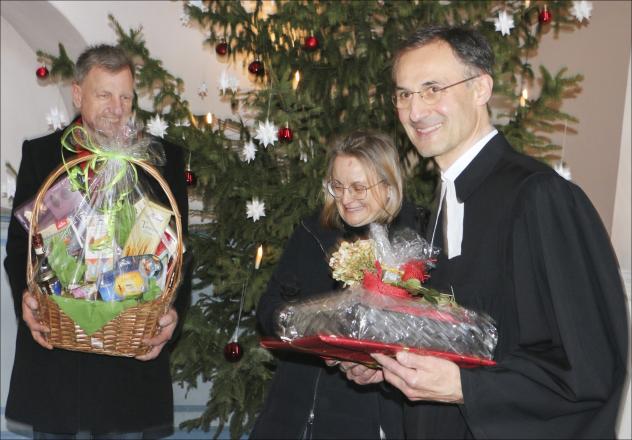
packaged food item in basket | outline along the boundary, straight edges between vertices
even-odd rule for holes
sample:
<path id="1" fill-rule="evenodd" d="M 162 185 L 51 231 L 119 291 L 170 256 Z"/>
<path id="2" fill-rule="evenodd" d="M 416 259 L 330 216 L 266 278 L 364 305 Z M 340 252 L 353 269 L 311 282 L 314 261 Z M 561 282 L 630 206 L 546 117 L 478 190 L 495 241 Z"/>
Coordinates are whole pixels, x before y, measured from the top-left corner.
<path id="1" fill-rule="evenodd" d="M 158 283 L 161 288 L 164 288 L 168 271 L 171 269 L 174 257 L 177 251 L 177 245 L 176 234 L 172 227 L 169 224 L 165 229 L 161 240 L 154 253 L 160 260 L 164 269 Z M 183 252 L 186 250 L 183 244 Z"/>
<path id="2" fill-rule="evenodd" d="M 152 280 L 155 284 L 162 278 L 163 267 L 162 263 L 158 257 L 149 253 L 148 255 L 125 257 L 118 260 L 116 269 L 105 273 L 100 280 L 98 290 L 101 297 L 104 301 L 121 301 L 125 299 L 136 297 L 146 292 L 150 288 Z"/>
<path id="3" fill-rule="evenodd" d="M 100 274 L 112 270 L 114 263 L 114 257 L 116 253 L 117 244 L 112 234 L 113 230 L 110 226 L 111 220 L 110 218 L 111 214 L 93 214 L 88 216 L 85 220 L 87 224 L 85 228 L 85 246 L 83 250 L 84 260 L 86 265 L 85 278 L 85 283 L 96 283 Z"/>
<path id="4" fill-rule="evenodd" d="M 62 176 L 46 193 L 39 208 L 39 216 L 37 232 L 42 236 L 45 246 L 50 246 L 51 241 L 56 237 L 64 241 L 69 254 L 76 255 L 80 253 L 82 247 L 81 238 L 78 233 L 66 233 L 68 228 L 76 229 L 76 224 L 88 209 L 86 201 L 81 192 L 72 188 L 71 183 L 67 176 Z M 17 220 L 27 232 L 29 232 L 35 199 L 31 199 L 16 209 L 14 214 Z"/>
<path id="5" fill-rule="evenodd" d="M 429 277 L 428 268 L 432 267 L 437 250 L 430 247 L 427 242 L 411 230 L 396 234 L 391 243 L 384 226 L 371 224 L 370 239 L 349 243 L 343 242 L 330 261 L 334 277 L 348 286 L 345 290 L 289 304 L 280 309 L 276 318 L 276 331 L 283 344 L 275 344 L 265 340 L 263 345 L 293 349 L 349 360 L 363 359 L 370 363 L 369 352 L 382 352 L 392 354 L 399 350 L 410 349 L 443 357 L 470 365 L 491 365 L 497 340 L 497 333 L 494 321 L 485 314 L 466 309 L 455 302 L 453 295 L 435 291 L 422 285 Z M 356 356 L 365 346 L 366 352 L 363 356 Z"/>
<path id="6" fill-rule="evenodd" d="M 67 176 L 63 176 L 46 192 L 39 210 L 38 230 L 44 240 L 66 228 L 69 223 L 69 218 L 77 209 L 84 200 L 83 196 L 81 192 L 72 188 L 70 181 Z M 30 227 L 31 219 L 33 211 L 34 199 L 30 199 L 15 210 L 14 215 L 23 228 L 28 232 Z"/>
<path id="7" fill-rule="evenodd" d="M 125 244 L 123 251 L 124 256 L 144 254 L 155 251 L 161 241 L 163 233 L 168 224 L 173 213 L 169 210 L 151 201 L 143 200 L 142 204 L 144 205 L 137 218 Z"/>
<path id="8" fill-rule="evenodd" d="M 97 299 L 97 294 L 96 285 L 92 283 L 87 284 L 74 286 L 69 286 L 69 290 L 73 297 L 78 299 L 95 300 Z"/>
<path id="9" fill-rule="evenodd" d="M 39 292 L 52 293 L 50 307 L 56 307 L 67 316 L 89 337 L 127 309 L 147 305 L 160 298 L 168 289 L 170 301 L 179 276 L 171 276 L 168 283 L 165 269 L 170 262 L 181 257 L 182 248 L 178 234 L 171 228 L 168 238 L 164 238 L 170 221 L 176 222 L 177 207 L 168 208 L 161 203 L 154 192 L 155 188 L 170 191 L 164 184 L 155 185 L 150 181 L 161 177 L 151 166 L 165 164 L 163 147 L 144 134 L 141 125 L 131 121 L 125 125 L 108 129 L 107 136 L 90 131 L 77 123 L 69 127 L 62 137 L 63 147 L 74 152 L 87 151 L 92 155 L 86 161 L 72 160 L 72 166 L 65 164 L 55 173 L 60 176 L 56 182 L 47 181 L 34 199 L 25 204 L 16 214 L 22 225 L 37 232 L 44 230 L 51 276 L 42 284 L 31 275 L 29 286 L 39 285 Z M 162 312 L 169 303 L 155 306 Z"/>

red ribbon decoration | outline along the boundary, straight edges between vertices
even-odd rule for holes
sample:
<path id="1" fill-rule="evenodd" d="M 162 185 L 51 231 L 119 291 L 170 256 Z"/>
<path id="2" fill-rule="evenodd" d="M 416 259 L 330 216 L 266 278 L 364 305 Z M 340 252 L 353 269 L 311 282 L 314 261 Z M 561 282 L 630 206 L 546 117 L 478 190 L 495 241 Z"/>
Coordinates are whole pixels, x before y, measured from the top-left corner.
<path id="1" fill-rule="evenodd" d="M 370 292 L 382 294 L 394 297 L 406 298 L 410 298 L 412 297 L 409 292 L 404 289 L 382 282 L 382 269 L 379 261 L 375 261 L 375 266 L 377 270 L 376 274 L 365 270 L 365 272 L 362 284 L 365 289 Z"/>
<path id="2" fill-rule="evenodd" d="M 411 278 L 418 279 L 422 284 L 429 279 L 430 275 L 427 272 L 425 262 L 421 260 L 411 260 L 402 265 L 401 268 L 403 270 L 402 281 L 406 281 Z"/>

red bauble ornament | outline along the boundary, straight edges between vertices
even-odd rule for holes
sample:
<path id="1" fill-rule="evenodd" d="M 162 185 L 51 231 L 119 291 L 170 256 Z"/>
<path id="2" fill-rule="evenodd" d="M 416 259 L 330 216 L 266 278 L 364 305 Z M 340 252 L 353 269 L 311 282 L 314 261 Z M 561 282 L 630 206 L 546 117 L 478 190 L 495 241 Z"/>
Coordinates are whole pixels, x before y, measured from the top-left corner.
<path id="1" fill-rule="evenodd" d="M 265 72 L 264 66 L 262 62 L 258 60 L 255 60 L 250 63 L 248 67 L 248 71 L 253 74 L 259 76 L 263 76 Z"/>
<path id="2" fill-rule="evenodd" d="M 304 44 L 304 49 L 308 51 L 312 51 L 316 50 L 319 46 L 319 40 L 314 35 L 310 35 L 310 36 L 305 37 Z"/>
<path id="3" fill-rule="evenodd" d="M 224 355 L 225 359 L 229 362 L 237 362 L 242 358 L 243 354 L 243 350 L 240 344 L 236 341 L 232 341 L 225 345 L 224 350 Z"/>
<path id="4" fill-rule="evenodd" d="M 227 55 L 230 51 L 230 46 L 224 41 L 223 41 L 216 45 L 215 50 L 218 56 L 223 56 Z"/>
<path id="5" fill-rule="evenodd" d="M 49 75 L 49 71 L 46 66 L 41 66 L 36 70 L 36 74 L 37 78 L 42 79 L 44 79 L 48 77 Z"/>
<path id="6" fill-rule="evenodd" d="M 192 187 L 196 185 L 197 180 L 195 175 L 191 169 L 187 168 L 184 173 L 185 181 L 187 185 Z"/>
<path id="7" fill-rule="evenodd" d="M 540 23 L 542 24 L 546 24 L 552 21 L 552 15 L 551 13 L 546 5 L 545 4 L 543 9 L 539 14 L 538 18 Z"/>
<path id="8" fill-rule="evenodd" d="M 290 128 L 286 126 L 287 127 L 281 127 L 278 131 L 278 136 L 279 140 L 283 142 L 288 143 L 292 142 L 293 138 L 293 132 Z"/>

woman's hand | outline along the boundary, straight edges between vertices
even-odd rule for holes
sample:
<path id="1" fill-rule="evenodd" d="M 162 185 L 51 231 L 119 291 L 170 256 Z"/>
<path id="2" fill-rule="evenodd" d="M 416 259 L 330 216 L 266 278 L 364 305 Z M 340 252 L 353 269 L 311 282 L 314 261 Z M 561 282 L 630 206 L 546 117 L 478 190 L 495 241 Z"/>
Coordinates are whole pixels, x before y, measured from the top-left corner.
<path id="1" fill-rule="evenodd" d="M 341 371 L 346 375 L 347 379 L 352 381 L 360 385 L 365 385 L 374 383 L 378 383 L 384 380 L 384 378 L 381 370 L 373 369 L 361 364 L 346 361 L 342 362 L 338 360 L 326 359 L 325 362 L 328 366 L 338 366 Z"/>

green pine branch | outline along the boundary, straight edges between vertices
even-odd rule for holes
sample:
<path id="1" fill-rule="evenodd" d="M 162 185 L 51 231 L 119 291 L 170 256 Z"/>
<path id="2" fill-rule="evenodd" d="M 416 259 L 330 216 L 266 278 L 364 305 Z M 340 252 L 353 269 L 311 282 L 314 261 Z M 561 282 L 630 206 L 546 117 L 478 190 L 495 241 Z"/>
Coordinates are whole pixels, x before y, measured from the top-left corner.
<path id="1" fill-rule="evenodd" d="M 74 63 L 68 56 L 63 44 L 59 43 L 59 55 L 55 56 L 40 50 L 35 51 L 39 61 L 45 63 L 51 66 L 49 73 L 52 77 L 56 77 L 62 80 L 72 79 L 74 75 Z"/>

